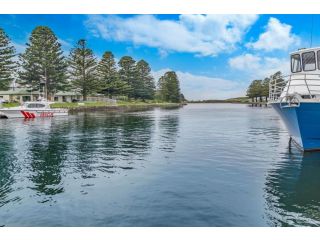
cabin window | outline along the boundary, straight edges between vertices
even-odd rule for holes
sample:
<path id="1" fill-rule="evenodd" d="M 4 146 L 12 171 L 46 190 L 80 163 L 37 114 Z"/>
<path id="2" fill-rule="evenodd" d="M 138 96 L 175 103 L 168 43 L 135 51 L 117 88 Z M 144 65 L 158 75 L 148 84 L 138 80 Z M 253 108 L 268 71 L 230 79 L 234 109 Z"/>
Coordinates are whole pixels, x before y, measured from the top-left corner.
<path id="1" fill-rule="evenodd" d="M 318 51 L 317 52 L 317 59 L 318 65 L 318 69 L 320 69 L 320 50 Z"/>
<path id="2" fill-rule="evenodd" d="M 43 108 L 46 106 L 43 104 L 28 104 L 27 108 Z"/>
<path id="3" fill-rule="evenodd" d="M 301 61 L 300 56 L 299 54 L 295 54 L 291 56 L 291 71 L 292 73 L 301 72 Z"/>
<path id="4" fill-rule="evenodd" d="M 312 50 L 312 52 L 308 52 L 302 53 L 303 70 L 306 71 L 311 71 L 316 70 L 316 63 L 315 54 Z"/>

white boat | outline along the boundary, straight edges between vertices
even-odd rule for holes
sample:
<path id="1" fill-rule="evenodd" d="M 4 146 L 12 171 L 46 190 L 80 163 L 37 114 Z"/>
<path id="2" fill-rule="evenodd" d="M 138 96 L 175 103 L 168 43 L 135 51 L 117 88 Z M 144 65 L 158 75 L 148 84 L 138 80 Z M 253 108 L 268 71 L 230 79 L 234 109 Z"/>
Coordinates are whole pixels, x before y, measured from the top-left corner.
<path id="1" fill-rule="evenodd" d="M 301 49 L 295 52 L 291 53 L 291 74 L 287 76 L 280 76 L 277 78 L 271 79 L 269 87 L 269 102 L 281 117 L 287 128 L 291 138 L 302 150 L 307 151 L 320 150 L 320 66 L 320 47 L 315 48 Z"/>
<path id="2" fill-rule="evenodd" d="M 0 109 L 0 116 L 3 116 L 7 118 L 23 118 L 27 119 L 40 118 L 48 117 L 63 116 L 67 116 L 68 114 L 68 109 L 56 108 L 51 108 L 50 105 L 54 103 L 52 102 L 41 101 L 37 102 L 27 102 L 22 105 L 23 106 L 8 108 L 4 108 Z"/>

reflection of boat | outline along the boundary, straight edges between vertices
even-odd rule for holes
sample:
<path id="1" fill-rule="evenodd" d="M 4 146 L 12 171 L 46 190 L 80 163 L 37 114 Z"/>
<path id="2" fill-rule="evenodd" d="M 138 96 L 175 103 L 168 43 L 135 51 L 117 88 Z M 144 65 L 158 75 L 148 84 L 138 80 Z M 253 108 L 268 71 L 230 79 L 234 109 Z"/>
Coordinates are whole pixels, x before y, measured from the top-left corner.
<path id="1" fill-rule="evenodd" d="M 291 54 L 291 75 L 284 77 L 280 77 L 273 79 L 271 79 L 269 89 L 269 102 L 282 118 L 293 140 L 305 151 L 320 150 L 320 76 L 320 48 L 311 48 L 307 49 L 302 49 Z"/>
<path id="2" fill-rule="evenodd" d="M 0 115 L 4 116 L 7 118 L 25 118 L 27 119 L 32 118 L 45 117 L 64 116 L 68 115 L 68 110 L 66 109 L 55 109 L 49 106 L 53 103 L 52 102 L 41 101 L 39 102 L 27 102 L 22 105 L 23 106 L 8 108 L 4 108 L 0 109 Z"/>
<path id="3" fill-rule="evenodd" d="M 319 210 L 320 206 L 320 177 L 319 173 L 320 169 L 320 152 L 313 152 L 303 153 L 296 151 L 288 152 L 283 156 L 286 160 L 277 163 L 274 169 L 270 169 L 267 174 L 265 191 L 266 195 L 266 214 L 271 225 L 276 226 L 320 226 L 320 214 Z"/>

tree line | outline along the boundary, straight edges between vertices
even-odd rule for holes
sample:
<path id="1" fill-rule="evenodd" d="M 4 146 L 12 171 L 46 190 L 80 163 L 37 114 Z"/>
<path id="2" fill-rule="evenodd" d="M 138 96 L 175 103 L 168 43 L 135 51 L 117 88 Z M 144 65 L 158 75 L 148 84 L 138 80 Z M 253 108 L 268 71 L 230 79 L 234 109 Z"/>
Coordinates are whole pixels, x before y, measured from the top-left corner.
<path id="1" fill-rule="evenodd" d="M 117 64 L 115 57 L 111 51 L 106 51 L 99 61 L 92 49 L 89 48 L 86 39 L 80 39 L 70 51 L 68 56 L 65 56 L 60 43 L 53 31 L 49 27 L 43 26 L 38 26 L 32 32 L 30 36 L 24 52 L 18 55 L 7 34 L 0 27 L 0 90 L 8 90 L 11 84 L 14 80 L 31 91 L 41 91 L 49 100 L 59 91 L 65 91 L 74 90 L 82 94 L 84 101 L 89 96 L 93 94 L 103 94 L 109 97 L 124 96 L 131 99 L 151 100 L 155 99 L 168 102 L 179 102 L 185 99 L 180 90 L 180 84 L 177 74 L 173 71 L 169 71 L 159 78 L 157 85 L 151 73 L 151 66 L 144 60 L 135 61 L 131 56 L 123 56 Z"/>
<path id="2" fill-rule="evenodd" d="M 282 73 L 279 71 L 269 77 L 267 77 L 262 80 L 253 80 L 249 86 L 247 90 L 247 94 L 246 94 L 250 99 L 251 97 L 252 102 L 258 102 L 258 98 L 260 102 L 262 102 L 264 97 L 267 102 L 269 95 L 269 86 L 270 80 L 275 79 L 281 79 Z"/>

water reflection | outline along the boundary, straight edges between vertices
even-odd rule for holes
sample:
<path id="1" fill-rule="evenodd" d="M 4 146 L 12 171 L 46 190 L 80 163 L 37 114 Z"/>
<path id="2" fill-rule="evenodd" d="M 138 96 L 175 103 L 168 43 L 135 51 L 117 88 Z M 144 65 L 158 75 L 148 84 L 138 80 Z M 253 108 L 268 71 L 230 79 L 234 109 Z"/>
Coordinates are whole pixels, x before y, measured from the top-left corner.
<path id="1" fill-rule="evenodd" d="M 14 139 L 12 135 L 12 132 L 8 129 L 0 129 L 0 185 L 0 207 L 8 203 L 8 202 L 18 200 L 17 198 L 12 198 L 10 199 L 9 195 L 12 191 L 13 193 L 12 185 L 14 182 L 14 173 L 15 169 L 14 164 L 15 157 L 14 154 Z M 5 121 L 7 120 L 2 120 Z"/>
<path id="2" fill-rule="evenodd" d="M 47 119 L 40 119 L 29 121 L 16 121 L 2 120 L 0 128 L 0 207 L 15 200 L 10 194 L 14 192 L 14 188 L 19 189 L 31 189 L 39 198 L 38 203 L 50 201 L 54 195 L 65 193 L 65 179 L 70 178 L 74 180 L 104 177 L 117 172 L 132 170 L 142 165 L 151 150 L 156 119 L 152 112 L 120 114 L 107 115 L 103 113 L 92 114 L 81 114 L 67 118 Z M 24 183 L 15 181 L 15 178 L 26 182 Z"/>
<path id="3" fill-rule="evenodd" d="M 179 116 L 177 111 L 175 114 L 166 114 L 160 118 L 159 124 L 161 137 L 161 144 L 160 149 L 165 152 L 173 152 L 175 148 L 179 132 Z"/>
<path id="4" fill-rule="evenodd" d="M 320 173 L 320 152 L 304 153 L 304 154 L 295 149 L 293 151 L 289 150 L 283 154 L 282 159 L 273 169 L 269 171 L 266 180 L 266 186 L 265 191 L 266 193 L 267 207 L 266 211 L 269 224 L 275 226 L 301 226 L 305 225 L 310 226 L 320 226 Z"/>
<path id="5" fill-rule="evenodd" d="M 38 194 L 53 195 L 64 192 L 64 189 L 62 183 L 62 169 L 64 162 L 67 158 L 67 154 L 68 146 L 70 143 L 68 136 L 71 126 L 67 121 L 62 121 L 58 124 L 55 124 L 51 119 L 45 122 L 47 128 L 39 127 L 35 125 L 30 126 L 28 150 L 27 154 L 30 159 L 30 172 L 31 176 L 29 178 L 34 185 L 31 189 L 36 190 Z"/>

